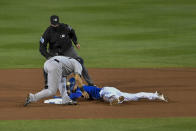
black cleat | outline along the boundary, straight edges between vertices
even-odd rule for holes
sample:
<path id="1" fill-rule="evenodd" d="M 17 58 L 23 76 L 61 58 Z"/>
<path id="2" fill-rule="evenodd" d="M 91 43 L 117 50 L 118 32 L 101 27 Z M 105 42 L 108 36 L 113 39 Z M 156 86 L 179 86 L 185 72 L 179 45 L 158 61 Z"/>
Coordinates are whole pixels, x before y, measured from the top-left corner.
<path id="1" fill-rule="evenodd" d="M 30 101 L 30 99 L 29 95 L 28 95 L 25 102 L 24 106 L 25 108 L 28 104 L 32 103 Z"/>

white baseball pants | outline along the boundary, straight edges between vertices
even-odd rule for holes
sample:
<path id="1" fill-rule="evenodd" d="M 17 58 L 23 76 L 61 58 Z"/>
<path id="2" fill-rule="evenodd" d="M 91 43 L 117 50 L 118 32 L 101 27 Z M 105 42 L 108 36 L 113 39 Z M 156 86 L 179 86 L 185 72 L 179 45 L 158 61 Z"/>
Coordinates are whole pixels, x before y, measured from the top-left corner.
<path id="1" fill-rule="evenodd" d="M 159 97 L 157 93 L 150 93 L 144 92 L 134 93 L 130 93 L 122 92 L 116 88 L 112 87 L 103 87 L 101 91 L 100 90 L 100 95 L 103 99 L 104 96 L 104 100 L 108 102 L 109 102 L 111 97 L 114 97 L 118 99 L 120 96 L 124 96 L 125 100 L 124 98 L 124 101 L 136 101 L 142 98 L 143 98 L 150 100 L 154 100 L 159 98 L 157 97 Z"/>

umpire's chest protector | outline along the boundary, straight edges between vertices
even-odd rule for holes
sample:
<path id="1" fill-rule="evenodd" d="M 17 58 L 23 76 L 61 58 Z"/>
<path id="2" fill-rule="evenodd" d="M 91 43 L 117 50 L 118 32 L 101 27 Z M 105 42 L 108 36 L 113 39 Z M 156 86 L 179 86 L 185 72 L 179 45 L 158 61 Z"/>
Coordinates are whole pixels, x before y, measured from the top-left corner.
<path id="1" fill-rule="evenodd" d="M 59 25 L 59 27 L 55 27 L 51 28 L 50 33 L 49 31 L 49 36 L 50 40 L 49 38 L 50 47 L 55 48 L 65 48 L 69 46 L 70 46 L 71 42 L 71 40 L 69 34 L 69 29 L 65 26 L 67 25 Z"/>

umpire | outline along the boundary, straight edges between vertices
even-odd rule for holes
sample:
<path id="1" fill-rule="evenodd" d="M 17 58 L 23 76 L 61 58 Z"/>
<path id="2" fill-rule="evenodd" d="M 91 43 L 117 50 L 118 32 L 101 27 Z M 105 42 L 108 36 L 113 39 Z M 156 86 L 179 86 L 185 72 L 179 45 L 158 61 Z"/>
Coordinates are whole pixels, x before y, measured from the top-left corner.
<path id="1" fill-rule="evenodd" d="M 63 23 L 59 23 L 59 17 L 55 15 L 52 15 L 50 18 L 50 22 L 51 24 L 46 30 L 42 36 L 40 40 L 40 47 L 39 49 L 42 55 L 47 59 L 48 59 L 53 56 L 58 56 L 58 55 L 71 57 L 80 61 L 80 63 L 83 63 L 83 60 L 82 58 L 78 56 L 78 55 L 74 49 L 72 42 L 74 43 L 77 49 L 80 49 L 80 45 L 77 40 L 76 34 L 74 30 L 71 26 L 68 25 Z M 89 75 L 88 76 L 88 72 L 84 65 L 85 64 L 82 64 L 83 69 L 82 74 L 82 75 L 87 83 L 89 84 L 87 85 L 94 85 Z M 44 73 L 46 88 L 47 88 L 47 74 Z M 47 45 L 49 42 L 49 46 L 47 49 Z"/>

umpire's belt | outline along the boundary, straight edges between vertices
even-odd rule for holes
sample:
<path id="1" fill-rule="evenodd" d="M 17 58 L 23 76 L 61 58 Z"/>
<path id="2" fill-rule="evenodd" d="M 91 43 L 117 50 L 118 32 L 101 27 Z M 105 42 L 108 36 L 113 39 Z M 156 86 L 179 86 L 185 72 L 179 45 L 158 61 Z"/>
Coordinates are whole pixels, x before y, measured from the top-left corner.
<path id="1" fill-rule="evenodd" d="M 54 59 L 54 62 L 55 60 L 58 64 L 60 62 L 58 59 Z"/>

